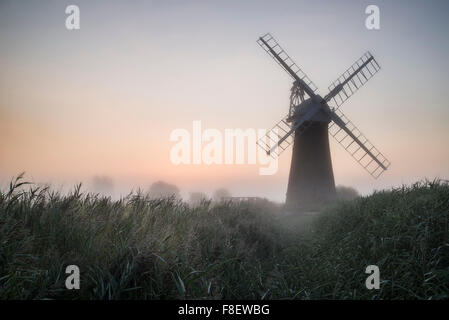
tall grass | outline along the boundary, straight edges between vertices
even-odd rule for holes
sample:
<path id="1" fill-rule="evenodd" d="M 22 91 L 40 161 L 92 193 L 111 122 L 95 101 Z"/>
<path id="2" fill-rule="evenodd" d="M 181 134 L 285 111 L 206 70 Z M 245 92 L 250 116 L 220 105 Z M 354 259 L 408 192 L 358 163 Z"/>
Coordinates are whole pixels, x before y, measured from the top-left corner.
<path id="1" fill-rule="evenodd" d="M 301 298 L 360 299 L 449 299 L 449 236 L 448 229 L 449 207 L 449 184 L 438 181 L 431 182 L 426 181 L 388 191 L 376 192 L 371 196 L 344 203 L 326 210 L 315 222 L 308 240 L 299 245 L 295 254 L 286 255 L 287 259 L 280 273 L 286 275 L 284 282 L 291 288 L 294 283 L 299 288 L 296 297 Z M 366 290 L 365 280 L 368 275 L 363 273 L 367 265 L 377 265 L 380 269 L 381 281 L 380 290 Z M 298 272 L 287 272 L 288 268 Z M 288 288 L 279 291 L 279 295 Z"/>
<path id="2" fill-rule="evenodd" d="M 213 203 L 205 201 L 194 207 L 190 207 L 177 198 L 151 199 L 144 193 L 136 192 L 118 201 L 92 194 L 83 193 L 80 184 L 69 194 L 64 196 L 49 189 L 25 184 L 20 176 L 5 190 L 0 192 L 0 298 L 5 299 L 281 299 L 401 299 L 405 298 L 440 299 L 449 298 L 449 242 L 448 238 L 449 186 L 438 181 L 421 183 L 408 187 L 382 192 L 329 208 L 317 218 L 307 231 L 297 232 L 302 226 L 286 228 L 284 218 L 274 206 L 253 204 Z M 81 290 L 66 290 L 65 285 L 65 267 L 72 264 L 79 266 L 81 274 Z M 380 266 L 381 290 L 367 290 L 364 284 L 368 275 L 364 273 L 366 266 L 372 264 Z"/>

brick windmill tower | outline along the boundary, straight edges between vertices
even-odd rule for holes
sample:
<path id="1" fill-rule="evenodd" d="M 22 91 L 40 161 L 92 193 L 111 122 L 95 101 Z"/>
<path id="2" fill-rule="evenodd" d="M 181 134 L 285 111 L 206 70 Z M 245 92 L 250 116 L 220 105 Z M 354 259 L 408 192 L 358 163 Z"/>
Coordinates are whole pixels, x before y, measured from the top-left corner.
<path id="1" fill-rule="evenodd" d="M 257 142 L 269 155 L 276 157 L 293 143 L 293 148 L 286 200 L 286 207 L 291 208 L 307 208 L 335 200 L 335 185 L 329 143 L 329 134 L 336 139 L 359 164 L 376 179 L 389 167 L 390 163 L 368 140 L 339 109 L 342 104 L 371 78 L 381 68 L 369 51 L 360 58 L 335 81 L 329 87 L 329 92 L 324 98 L 315 93 L 317 87 L 295 63 L 270 34 L 266 34 L 256 41 L 294 80 L 291 90 L 289 112 L 261 139 Z M 335 107 L 327 105 L 332 101 Z"/>

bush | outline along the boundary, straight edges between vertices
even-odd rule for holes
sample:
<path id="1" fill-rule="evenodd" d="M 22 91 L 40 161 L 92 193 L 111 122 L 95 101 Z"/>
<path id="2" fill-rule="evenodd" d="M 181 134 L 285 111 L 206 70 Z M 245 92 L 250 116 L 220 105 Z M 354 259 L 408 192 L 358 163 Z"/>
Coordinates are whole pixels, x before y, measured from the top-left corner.
<path id="1" fill-rule="evenodd" d="M 337 186 L 336 188 L 337 200 L 342 201 L 346 201 L 353 200 L 359 197 L 360 196 L 357 190 L 351 187 L 343 186 Z"/>

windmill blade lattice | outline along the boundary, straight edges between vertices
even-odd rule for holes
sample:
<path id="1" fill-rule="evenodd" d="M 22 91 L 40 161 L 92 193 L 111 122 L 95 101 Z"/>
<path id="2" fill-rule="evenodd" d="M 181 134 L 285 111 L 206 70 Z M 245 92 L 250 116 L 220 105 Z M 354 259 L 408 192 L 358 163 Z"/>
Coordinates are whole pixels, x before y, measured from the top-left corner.
<path id="1" fill-rule="evenodd" d="M 262 48 L 265 51 L 289 74 L 293 77 L 290 71 L 297 75 L 297 77 L 303 81 L 314 93 L 317 89 L 317 87 L 302 70 L 289 56 L 283 48 L 279 44 L 275 38 L 269 33 L 268 33 L 258 39 L 257 42 Z M 284 62 L 286 66 L 279 62 L 270 50 L 271 48 L 277 56 Z"/>
<path id="2" fill-rule="evenodd" d="M 370 52 L 367 52 L 360 58 L 337 79 L 329 87 L 330 94 L 328 98 L 324 98 L 328 101 L 332 99 L 337 108 L 339 107 L 371 78 L 380 70 L 380 66 L 371 54 Z M 333 90 L 337 91 L 331 94 Z"/>
<path id="3" fill-rule="evenodd" d="M 257 141 L 257 145 L 259 145 L 268 154 L 274 158 L 278 157 L 282 153 L 291 145 L 294 141 L 295 134 L 301 134 L 310 127 L 311 122 L 306 122 L 298 127 L 292 127 L 292 122 L 288 122 L 287 119 L 289 119 L 289 114 L 288 114 L 283 118 L 261 138 Z M 277 145 L 276 149 L 273 147 Z"/>
<path id="4" fill-rule="evenodd" d="M 293 135 L 291 135 L 285 139 L 282 143 L 280 143 L 278 147 L 274 152 L 270 152 L 271 148 L 279 142 L 282 137 L 288 133 L 291 129 L 291 124 L 286 120 L 289 118 L 289 114 L 284 117 L 275 125 L 261 138 L 257 141 L 257 145 L 258 145 L 268 154 L 274 157 L 279 155 L 287 148 L 293 143 L 294 139 Z"/>
<path id="5" fill-rule="evenodd" d="M 383 155 L 363 134 L 340 110 L 332 110 L 343 122 L 345 126 L 351 133 L 347 132 L 333 121 L 330 122 L 328 127 L 330 135 L 334 137 L 335 139 L 368 173 L 376 179 L 389 167 L 390 163 Z M 353 135 L 356 139 L 350 136 Z"/>

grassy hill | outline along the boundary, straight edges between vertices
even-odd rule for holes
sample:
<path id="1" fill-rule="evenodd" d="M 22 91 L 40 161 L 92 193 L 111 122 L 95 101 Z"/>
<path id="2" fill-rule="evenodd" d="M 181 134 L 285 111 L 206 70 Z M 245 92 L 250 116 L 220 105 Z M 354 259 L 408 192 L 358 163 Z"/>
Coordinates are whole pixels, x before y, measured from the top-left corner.
<path id="1" fill-rule="evenodd" d="M 79 185 L 70 195 L 63 196 L 48 189 L 22 184 L 20 177 L 6 190 L 0 193 L 0 299 L 7 299 L 237 299 L 449 299 L 449 184 L 440 182 L 423 182 L 407 187 L 377 193 L 330 207 L 312 219 L 282 216 L 275 206 L 204 202 L 193 208 L 176 199 L 150 200 L 146 194 L 136 193 L 118 201 L 90 194 L 83 194 Z M 65 285 L 65 267 L 72 264 L 79 266 L 81 274 L 81 290 L 66 290 Z M 365 286 L 365 267 L 373 264 L 380 267 L 380 290 L 368 290 Z"/>

